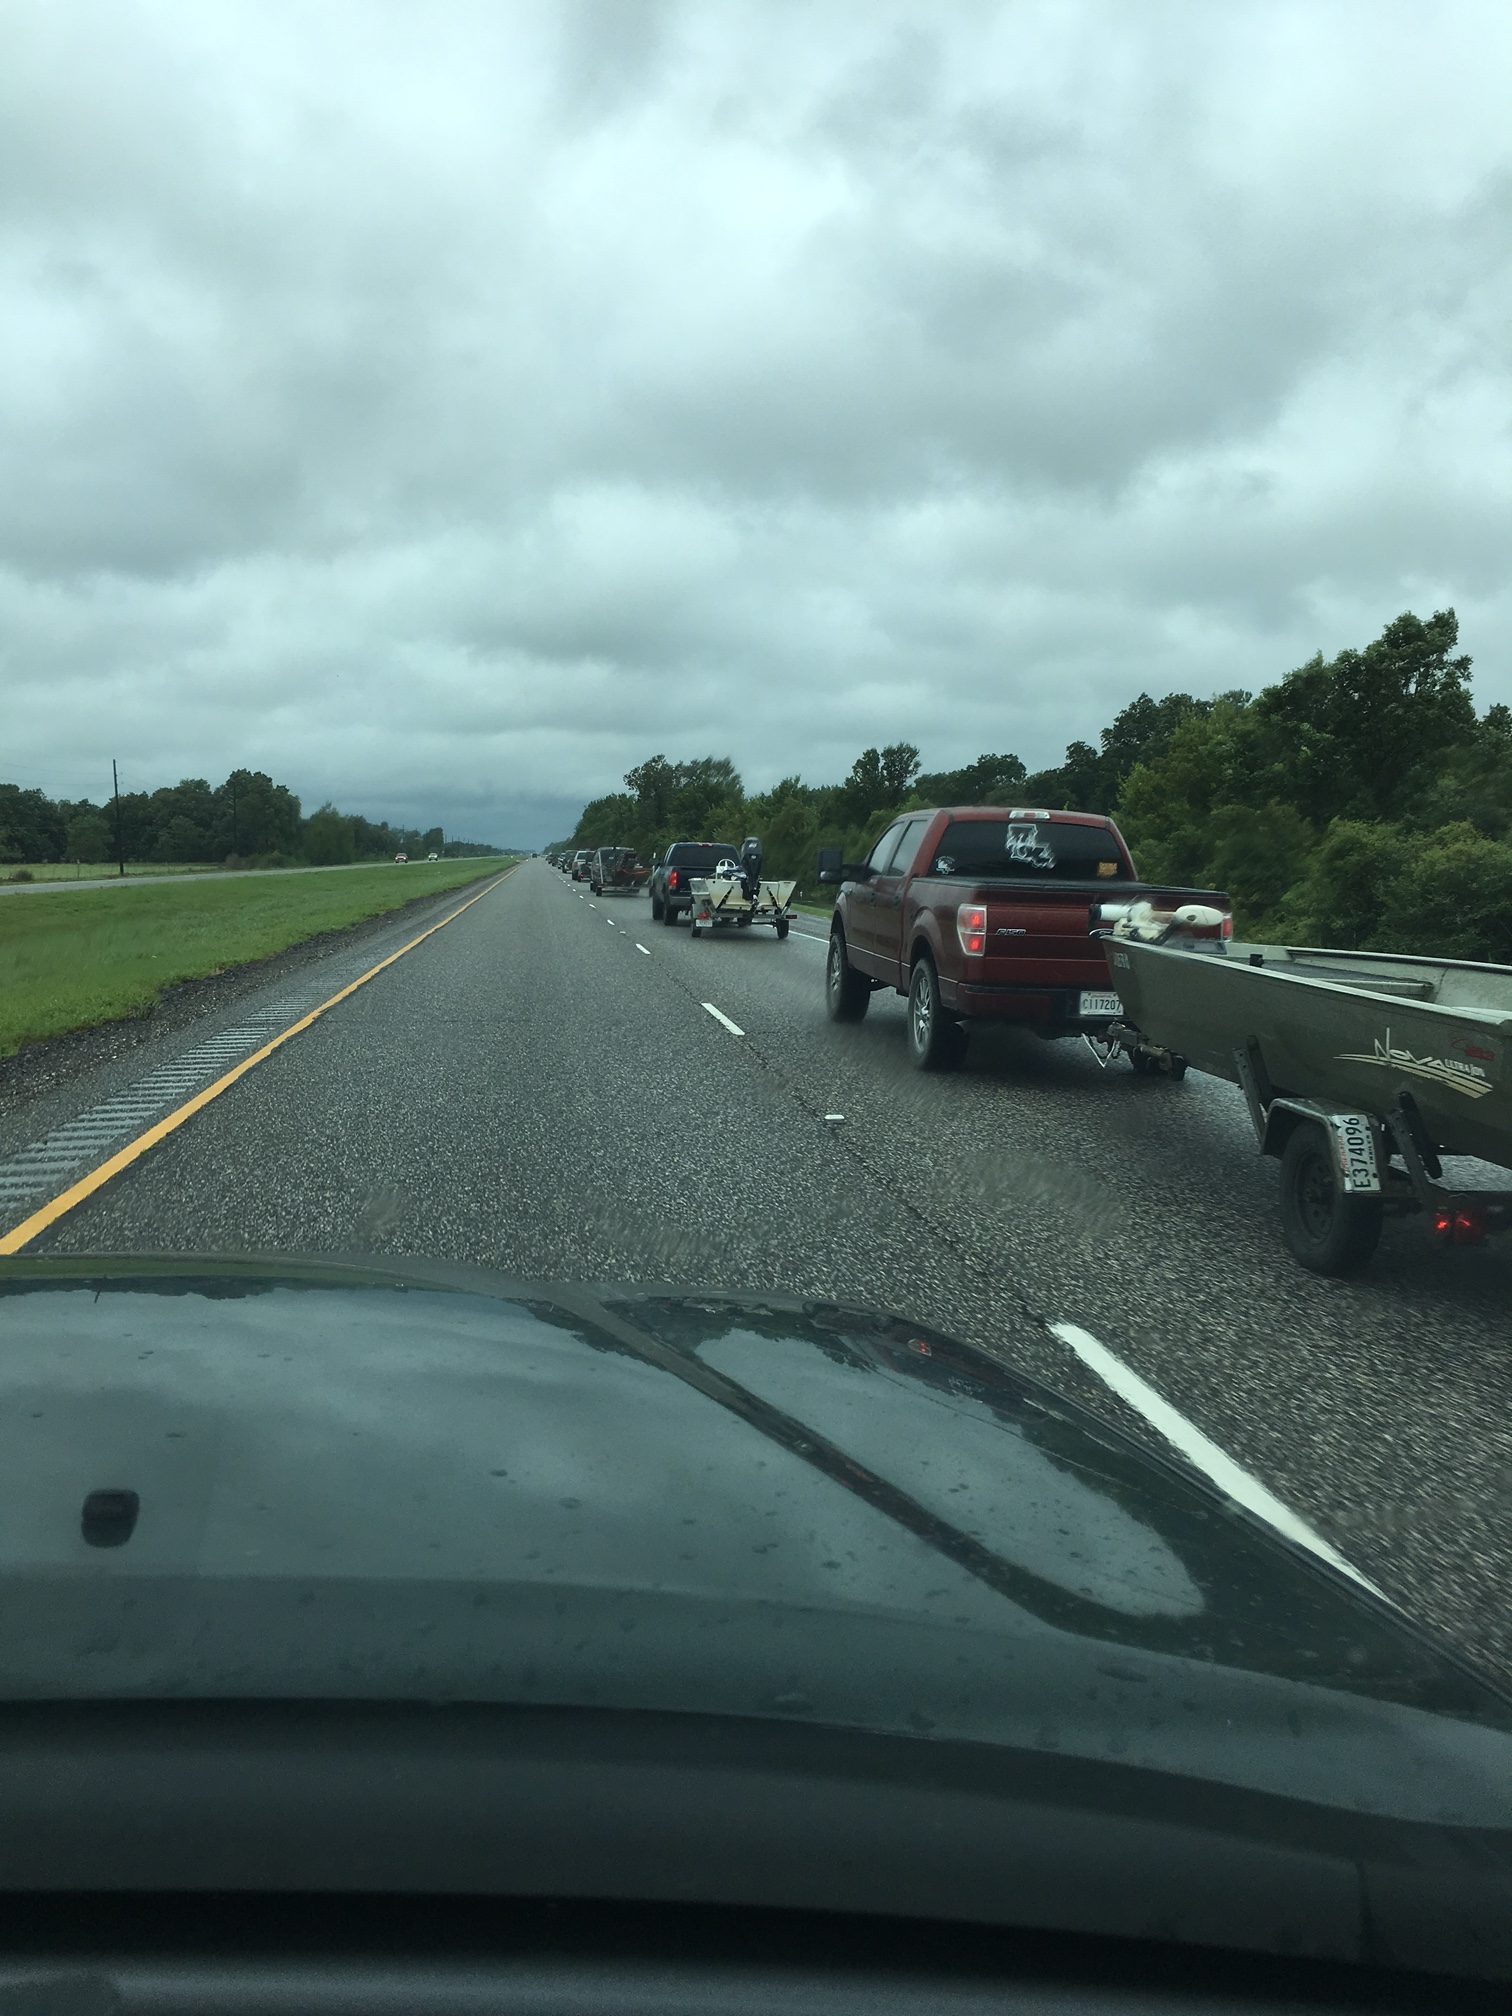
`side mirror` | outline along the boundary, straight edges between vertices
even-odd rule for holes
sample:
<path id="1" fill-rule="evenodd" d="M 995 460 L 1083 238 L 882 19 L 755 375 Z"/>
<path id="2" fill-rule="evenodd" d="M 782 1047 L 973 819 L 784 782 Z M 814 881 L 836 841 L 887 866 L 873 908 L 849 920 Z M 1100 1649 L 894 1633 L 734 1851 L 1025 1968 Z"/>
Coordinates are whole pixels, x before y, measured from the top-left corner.
<path id="1" fill-rule="evenodd" d="M 828 848 L 820 850 L 818 858 L 818 881 L 823 884 L 836 884 L 854 881 L 864 882 L 872 879 L 874 871 L 868 862 L 848 863 L 843 860 L 841 848 Z"/>

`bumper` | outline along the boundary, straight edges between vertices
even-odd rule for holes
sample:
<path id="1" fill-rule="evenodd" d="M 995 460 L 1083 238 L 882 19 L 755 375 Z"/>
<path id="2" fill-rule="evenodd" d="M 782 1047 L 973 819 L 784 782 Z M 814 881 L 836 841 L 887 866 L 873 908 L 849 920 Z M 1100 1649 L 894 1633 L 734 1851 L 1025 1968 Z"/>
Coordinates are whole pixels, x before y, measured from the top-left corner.
<path id="1" fill-rule="evenodd" d="M 1104 1032 L 1119 1016 L 1110 1012 L 1084 1016 L 1079 1012 L 1083 991 L 1108 992 L 1106 986 L 1099 988 L 1094 977 L 1085 986 L 1033 988 L 956 982 L 952 997 L 943 989 L 944 1005 L 965 1022 L 999 1022 L 1032 1028 L 1038 1033 L 1052 1037 Z"/>

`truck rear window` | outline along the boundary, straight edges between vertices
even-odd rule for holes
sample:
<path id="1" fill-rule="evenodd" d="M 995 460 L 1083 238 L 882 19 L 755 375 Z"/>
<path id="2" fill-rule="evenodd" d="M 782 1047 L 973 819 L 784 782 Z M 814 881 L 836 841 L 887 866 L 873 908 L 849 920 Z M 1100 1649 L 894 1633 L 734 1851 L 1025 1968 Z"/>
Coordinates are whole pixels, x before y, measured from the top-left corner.
<path id="1" fill-rule="evenodd" d="M 674 843 L 667 852 L 667 864 L 697 869 L 713 869 L 723 858 L 738 859 L 738 848 L 726 843 Z"/>
<path id="2" fill-rule="evenodd" d="M 1106 829 L 1040 820 L 1003 820 L 953 821 L 946 828 L 931 859 L 919 872 L 940 876 L 994 879 L 1032 879 L 1085 881 L 1130 879 L 1113 837 Z"/>

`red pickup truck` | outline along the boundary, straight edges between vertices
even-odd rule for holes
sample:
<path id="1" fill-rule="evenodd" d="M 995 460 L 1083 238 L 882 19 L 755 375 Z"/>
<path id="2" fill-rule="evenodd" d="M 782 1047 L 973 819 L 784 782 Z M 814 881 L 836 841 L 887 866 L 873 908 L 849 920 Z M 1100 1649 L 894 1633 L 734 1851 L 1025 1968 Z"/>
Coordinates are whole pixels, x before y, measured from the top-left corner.
<path id="1" fill-rule="evenodd" d="M 1139 882 L 1127 845 L 1109 818 L 1059 810 L 971 807 L 912 812 L 895 820 L 862 864 L 846 864 L 837 848 L 820 853 L 819 880 L 840 885 L 832 917 L 826 971 L 826 1004 L 832 1021 L 860 1021 L 874 991 L 885 987 L 908 996 L 907 1038 L 912 1061 L 923 1070 L 949 1069 L 963 1060 L 967 1029 L 983 1020 L 1020 1024 L 1047 1038 L 1100 1033 L 1121 1016 L 1099 935 L 1133 904 L 1148 900 L 1158 912 L 1194 902 L 1221 911 L 1223 924 L 1204 927 L 1214 934 L 1230 934 L 1229 897 L 1219 892 L 1154 887 Z"/>

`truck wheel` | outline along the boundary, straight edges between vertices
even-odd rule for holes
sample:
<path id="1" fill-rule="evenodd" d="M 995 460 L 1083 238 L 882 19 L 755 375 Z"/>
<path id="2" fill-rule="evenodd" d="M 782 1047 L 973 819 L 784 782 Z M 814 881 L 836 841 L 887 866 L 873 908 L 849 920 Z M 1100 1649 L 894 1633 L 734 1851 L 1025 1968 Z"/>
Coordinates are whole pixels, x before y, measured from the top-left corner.
<path id="1" fill-rule="evenodd" d="M 1381 1196 L 1344 1192 L 1327 1136 L 1322 1125 L 1304 1122 L 1293 1127 L 1282 1154 L 1280 1207 L 1284 1240 L 1295 1259 L 1315 1273 L 1337 1277 L 1351 1274 L 1363 1267 L 1377 1248 L 1385 1215 Z"/>
<path id="2" fill-rule="evenodd" d="M 669 903 L 664 905 L 662 913 L 662 921 L 665 926 L 675 926 L 678 914 L 676 907 Z"/>
<path id="3" fill-rule="evenodd" d="M 836 930 L 831 933 L 826 963 L 826 1008 L 829 1019 L 836 1022 L 858 1022 L 864 1018 L 870 1004 L 871 990 L 868 980 L 849 966 L 843 932 Z"/>
<path id="4" fill-rule="evenodd" d="M 651 900 L 651 915 L 653 921 L 663 921 L 663 906 L 660 900 L 652 893 Z"/>
<path id="5" fill-rule="evenodd" d="M 780 940 L 784 939 L 789 935 L 790 921 L 784 916 L 775 921 L 775 935 Z"/>
<path id="6" fill-rule="evenodd" d="M 917 1069 L 933 1072 L 952 1070 L 964 1060 L 965 1046 L 958 1025 L 948 1016 L 941 1003 L 937 977 L 931 959 L 921 956 L 913 968 L 908 997 L 907 1029 L 910 1057 Z"/>

